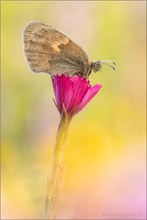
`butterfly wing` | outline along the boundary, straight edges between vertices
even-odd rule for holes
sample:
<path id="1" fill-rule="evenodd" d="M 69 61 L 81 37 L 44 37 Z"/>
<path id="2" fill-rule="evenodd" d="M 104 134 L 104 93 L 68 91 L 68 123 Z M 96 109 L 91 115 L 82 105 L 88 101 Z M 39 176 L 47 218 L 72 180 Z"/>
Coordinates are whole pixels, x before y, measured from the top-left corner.
<path id="1" fill-rule="evenodd" d="M 64 34 L 59 31 L 54 29 L 48 25 L 37 22 L 32 22 L 26 26 L 23 37 L 24 43 L 24 47 L 25 55 L 29 64 L 33 72 L 44 72 L 48 73 L 52 75 L 61 74 L 63 73 L 69 75 L 73 75 L 84 70 L 85 65 L 89 63 L 87 54 L 83 51 L 81 47 L 80 47 Z"/>

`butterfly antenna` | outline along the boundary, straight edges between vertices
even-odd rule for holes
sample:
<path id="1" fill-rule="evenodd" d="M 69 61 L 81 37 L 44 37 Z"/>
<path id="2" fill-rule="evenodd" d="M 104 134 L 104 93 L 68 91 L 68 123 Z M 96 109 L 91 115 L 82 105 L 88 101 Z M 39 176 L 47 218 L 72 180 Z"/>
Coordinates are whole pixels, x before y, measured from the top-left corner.
<path id="1" fill-rule="evenodd" d="M 115 67 L 107 63 L 113 63 L 111 64 L 115 65 L 117 64 L 113 61 L 109 60 L 100 60 L 100 63 L 106 65 L 110 67 L 114 70 L 115 70 Z"/>

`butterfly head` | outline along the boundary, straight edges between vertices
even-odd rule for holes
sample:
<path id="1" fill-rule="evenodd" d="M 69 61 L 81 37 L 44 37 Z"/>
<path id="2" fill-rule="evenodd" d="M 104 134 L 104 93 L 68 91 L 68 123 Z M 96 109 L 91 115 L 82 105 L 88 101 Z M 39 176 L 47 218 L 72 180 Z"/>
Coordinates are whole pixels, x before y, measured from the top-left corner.
<path id="1" fill-rule="evenodd" d="M 95 73 L 101 69 L 102 65 L 103 64 L 99 61 L 95 61 L 97 62 L 92 62 L 92 67 L 94 73 L 95 71 Z"/>
<path id="2" fill-rule="evenodd" d="M 95 73 L 101 69 L 103 64 L 108 66 L 112 68 L 114 71 L 115 69 L 115 67 L 107 63 L 113 63 L 111 64 L 116 65 L 115 62 L 108 60 L 97 60 L 99 61 L 92 62 L 92 68 L 94 73 L 95 71 Z"/>

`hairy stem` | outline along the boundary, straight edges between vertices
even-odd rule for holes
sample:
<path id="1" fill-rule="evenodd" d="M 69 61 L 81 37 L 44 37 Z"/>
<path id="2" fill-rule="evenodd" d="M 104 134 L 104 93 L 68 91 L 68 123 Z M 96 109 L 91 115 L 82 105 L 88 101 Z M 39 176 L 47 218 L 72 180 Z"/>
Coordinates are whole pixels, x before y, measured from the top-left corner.
<path id="1" fill-rule="evenodd" d="M 53 160 L 53 164 L 51 178 L 49 182 L 48 181 L 47 192 L 45 202 L 45 219 L 56 219 L 57 211 L 57 205 L 59 190 L 62 180 L 64 166 L 63 164 L 64 146 L 68 130 L 71 119 L 65 116 L 62 116 L 60 122 L 57 133 L 55 149 L 54 148 Z"/>

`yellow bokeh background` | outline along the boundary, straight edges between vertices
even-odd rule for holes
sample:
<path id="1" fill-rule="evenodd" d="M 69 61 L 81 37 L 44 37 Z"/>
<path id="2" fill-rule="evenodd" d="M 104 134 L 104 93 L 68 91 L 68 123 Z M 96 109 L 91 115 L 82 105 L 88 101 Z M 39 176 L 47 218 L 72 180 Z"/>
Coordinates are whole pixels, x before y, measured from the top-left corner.
<path id="1" fill-rule="evenodd" d="M 52 100 L 54 96 L 50 76 L 46 74 L 32 74 L 24 57 L 22 41 L 22 32 L 27 23 L 36 20 L 50 25 L 64 32 L 84 49 L 92 60 L 115 60 L 117 67 L 115 72 L 106 66 L 98 73 L 92 73 L 90 77 L 91 84 L 103 84 L 102 89 L 82 111 L 74 117 L 70 127 L 66 143 L 65 158 L 66 170 L 59 200 L 59 209 L 58 218 L 67 219 L 145 219 L 145 69 L 146 54 L 145 49 L 145 1 L 1 1 L 2 14 L 1 19 L 2 54 L 1 58 L 2 84 L 2 162 L 2 219 L 41 219 L 43 215 L 47 176 L 51 172 L 52 154 L 55 142 L 56 133 L 60 118 Z"/>

